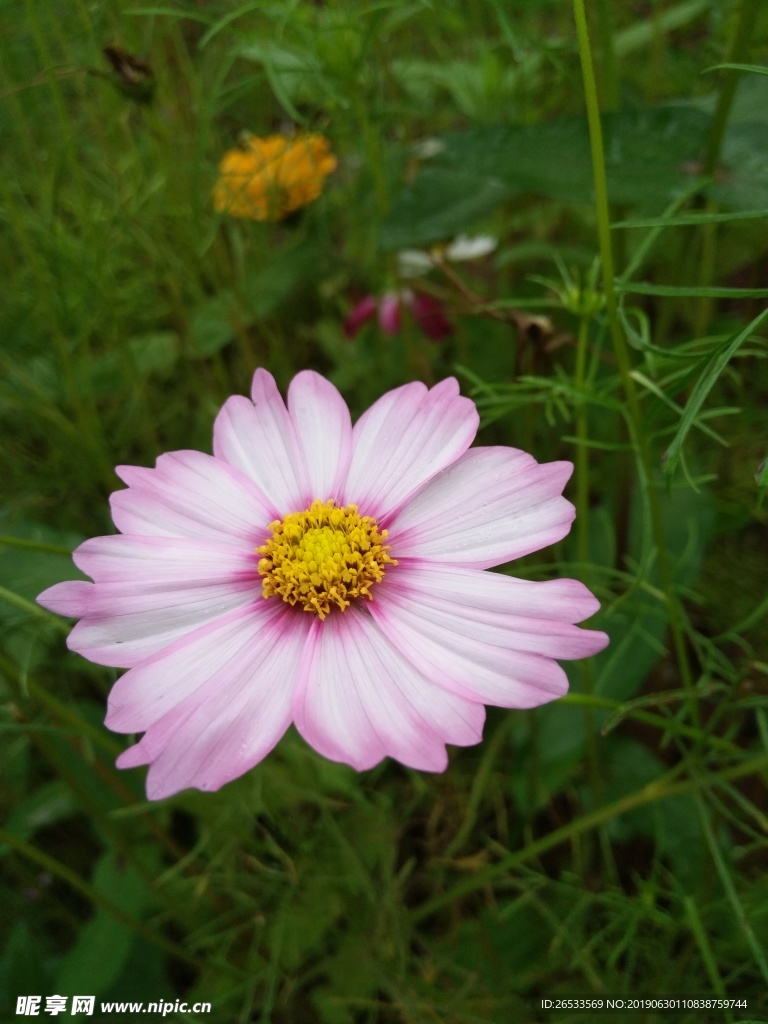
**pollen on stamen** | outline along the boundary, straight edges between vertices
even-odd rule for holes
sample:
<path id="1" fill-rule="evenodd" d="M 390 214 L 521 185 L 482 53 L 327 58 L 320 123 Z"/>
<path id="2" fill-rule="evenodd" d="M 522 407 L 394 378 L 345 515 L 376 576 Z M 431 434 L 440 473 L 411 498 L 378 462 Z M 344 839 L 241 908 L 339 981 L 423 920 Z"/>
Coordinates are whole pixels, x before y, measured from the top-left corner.
<path id="1" fill-rule="evenodd" d="M 309 509 L 288 515 L 270 524 L 271 538 L 255 550 L 262 556 L 258 564 L 264 598 L 278 596 L 291 605 L 315 614 L 322 620 L 336 607 L 343 612 L 354 599 L 363 597 L 372 600 L 372 587 L 383 579 L 386 567 L 398 563 L 388 555 L 391 546 L 386 544 L 387 530 L 379 530 L 375 518 L 359 515 L 357 505 L 338 506 L 331 500 L 324 502 L 315 499 Z"/>

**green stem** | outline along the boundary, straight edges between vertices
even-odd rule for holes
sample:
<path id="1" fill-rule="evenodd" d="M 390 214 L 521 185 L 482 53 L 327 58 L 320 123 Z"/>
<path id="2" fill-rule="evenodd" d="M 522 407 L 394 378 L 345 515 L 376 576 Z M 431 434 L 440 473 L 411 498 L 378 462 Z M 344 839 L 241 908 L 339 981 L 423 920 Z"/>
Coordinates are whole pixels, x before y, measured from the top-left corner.
<path id="1" fill-rule="evenodd" d="M 50 543 L 3 535 L 0 538 L 0 546 L 8 546 L 35 550 L 39 552 L 67 556 L 71 556 L 71 549 L 64 546 Z"/>
<path id="2" fill-rule="evenodd" d="M 619 108 L 619 87 L 616 56 L 613 38 L 613 28 L 611 12 L 612 3 L 607 0 L 598 0 L 596 7 L 597 17 L 597 30 L 600 52 L 600 63 L 603 109 L 613 112 Z"/>
<path id="3" fill-rule="evenodd" d="M 93 906 L 106 912 L 149 942 L 159 947 L 176 958 L 192 965 L 202 973 L 204 965 L 180 946 L 161 935 L 156 931 L 130 915 L 99 892 L 68 867 L 59 861 L 20 839 L 11 833 L 0 828 L 0 842 L 5 843 L 26 858 L 65 882 L 72 888 L 81 893 Z M 228 973 L 238 973 L 227 964 L 221 962 L 217 965 Z"/>
<path id="4" fill-rule="evenodd" d="M 586 395 L 587 385 L 587 355 L 590 319 L 588 315 L 581 315 L 578 336 L 575 375 L 575 388 L 578 395 L 576 410 L 576 433 L 578 442 L 575 453 L 576 473 L 576 525 L 577 559 L 581 566 L 581 578 L 589 586 L 589 525 L 590 521 L 589 496 L 588 420 Z M 603 775 L 598 738 L 592 706 L 586 703 L 583 708 L 587 737 L 588 766 L 592 798 L 598 805 L 603 803 L 604 795 Z M 592 659 L 583 659 L 580 663 L 580 672 L 583 692 L 590 695 L 594 688 L 594 668 Z M 607 835 L 602 828 L 599 836 L 607 873 L 615 875 L 615 868 Z"/>
<path id="5" fill-rule="evenodd" d="M 741 75 L 728 71 L 720 71 L 721 85 L 717 103 L 710 130 L 704 161 L 703 173 L 708 177 L 713 176 L 718 166 L 729 119 Z M 760 5 L 751 0 L 741 0 L 733 16 L 735 20 L 724 57 L 724 63 L 748 62 L 750 43 Z M 699 284 L 705 287 L 711 284 L 716 266 L 717 234 L 718 226 L 713 222 L 704 226 L 701 252 L 699 256 Z M 695 332 L 699 337 L 705 333 L 713 311 L 713 298 L 704 296 L 697 302 L 694 323 Z"/>
<path id="6" fill-rule="evenodd" d="M 576 487 L 576 497 L 577 559 L 582 567 L 582 574 L 586 573 L 589 560 L 589 455 L 586 443 L 588 439 L 587 410 L 584 392 L 586 388 L 586 373 L 589 320 L 586 316 L 582 316 L 579 323 L 575 375 L 575 387 L 579 397 L 576 412 L 576 435 L 579 442 L 575 451 Z"/>
<path id="7" fill-rule="evenodd" d="M 768 961 L 748 919 L 738 895 L 729 870 L 715 836 L 701 794 L 695 793 L 696 803 L 700 822 L 711 855 L 715 864 L 721 883 L 754 957 L 755 961 L 766 984 L 768 984 Z"/>
<path id="8" fill-rule="evenodd" d="M 603 726 L 603 734 L 609 732 L 625 717 L 630 718 L 669 733 L 705 743 L 713 748 L 729 754 L 737 754 L 741 748 L 728 740 L 685 724 L 676 719 L 651 712 L 594 694 L 572 692 L 561 698 L 561 703 L 588 706 L 613 712 L 613 718 L 620 716 L 613 726 Z"/>
<path id="9" fill-rule="evenodd" d="M 708 786 L 754 774 L 768 769 L 768 754 L 764 753 L 720 772 L 717 776 L 698 776 L 677 782 L 671 781 L 676 773 L 675 768 L 665 776 L 612 803 L 597 809 L 538 839 L 530 842 L 520 850 L 511 851 L 497 863 L 458 883 L 447 891 L 420 905 L 412 914 L 412 920 L 417 923 L 453 903 L 460 897 L 484 888 L 523 864 L 576 837 L 639 807 L 674 796 L 698 792 Z"/>
<path id="10" fill-rule="evenodd" d="M 704 159 L 704 174 L 708 176 L 713 174 L 718 164 L 727 126 L 740 77 L 730 71 L 720 72 L 723 77 L 717 104 L 713 118 Z M 756 21 L 762 6 L 753 0 L 740 0 L 735 15 L 735 26 L 730 37 L 723 63 L 747 63 L 751 40 L 755 30 Z"/>
<path id="11" fill-rule="evenodd" d="M 62 621 L 59 617 L 54 615 L 35 603 L 31 602 L 10 590 L 4 587 L 0 586 L 0 600 L 17 608 L 36 618 L 43 619 L 49 624 L 53 626 L 61 632 L 68 633 L 70 628 L 68 624 Z"/>
<path id="12" fill-rule="evenodd" d="M 693 691 L 693 683 L 677 596 L 673 591 L 658 493 L 654 482 L 651 457 L 639 402 L 634 384 L 628 349 L 618 316 L 614 279 L 614 267 L 607 183 L 599 108 L 586 19 L 584 0 L 573 0 L 579 42 L 592 156 L 595 191 L 595 204 L 606 306 L 614 352 L 627 405 L 633 441 L 636 447 L 656 548 L 660 576 L 668 607 L 676 654 L 683 684 L 689 692 L 690 712 L 694 721 L 698 723 L 698 709 Z"/>
<path id="13" fill-rule="evenodd" d="M 702 920 L 695 902 L 690 896 L 684 896 L 683 903 L 688 923 L 697 944 L 714 992 L 720 996 L 726 996 L 726 991 L 718 967 L 717 962 Z"/>

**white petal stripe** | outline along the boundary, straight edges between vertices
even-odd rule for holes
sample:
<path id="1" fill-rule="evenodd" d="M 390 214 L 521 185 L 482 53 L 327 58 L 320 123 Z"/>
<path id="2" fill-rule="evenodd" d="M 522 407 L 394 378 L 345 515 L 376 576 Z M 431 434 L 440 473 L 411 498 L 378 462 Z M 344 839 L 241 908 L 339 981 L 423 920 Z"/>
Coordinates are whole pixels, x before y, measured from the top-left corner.
<path id="1" fill-rule="evenodd" d="M 339 392 L 329 381 L 313 371 L 302 371 L 293 378 L 288 391 L 288 409 L 295 428 L 297 440 L 302 453 L 312 497 L 324 501 L 338 498 L 351 457 L 352 443 L 352 427 L 348 408 Z"/>

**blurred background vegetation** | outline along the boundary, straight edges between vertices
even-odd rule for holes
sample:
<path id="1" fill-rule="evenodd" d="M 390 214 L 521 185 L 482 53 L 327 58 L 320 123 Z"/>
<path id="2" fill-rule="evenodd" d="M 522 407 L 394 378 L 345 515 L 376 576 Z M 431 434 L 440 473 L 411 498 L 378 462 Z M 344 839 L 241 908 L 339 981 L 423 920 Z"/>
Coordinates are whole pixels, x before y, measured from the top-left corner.
<path id="1" fill-rule="evenodd" d="M 280 0 L 266 1 L 26 0 L 0 5 L 0 224 L 3 297 L 0 313 L 1 516 L 0 529 L 0 807 L 0 991 L 13 1020 L 17 994 L 95 994 L 99 999 L 211 1001 L 212 1014 L 172 1013 L 165 1020 L 284 1024 L 470 1024 L 587 1018 L 536 1012 L 530 999 L 560 993 L 750 996 L 749 1010 L 679 1012 L 679 1022 L 766 1020 L 768 912 L 768 628 L 766 299 L 768 295 L 768 7 L 753 0 L 587 0 L 588 49 L 567 0 Z M 213 415 L 227 395 L 246 392 L 255 366 L 266 366 L 284 387 L 299 368 L 318 368 L 340 387 L 356 416 L 387 388 L 455 373 L 484 416 L 480 439 L 575 462 L 576 526 L 567 541 L 508 569 L 531 578 L 577 576 L 598 594 L 611 646 L 592 663 L 569 665 L 571 695 L 533 713 L 490 710 L 483 745 L 454 751 L 444 776 L 421 775 L 390 762 L 364 774 L 323 760 L 291 732 L 262 765 L 214 795 L 189 792 L 153 805 L 144 800 L 143 770 L 117 772 L 113 761 L 125 743 L 101 725 L 113 673 L 66 651 L 68 625 L 33 604 L 44 587 L 76 574 L 68 554 L 85 537 L 111 532 L 107 500 L 117 463 L 151 464 L 163 450 L 209 447 Z M 221 157 L 244 137 L 299 130 L 325 134 L 339 162 L 319 199 L 281 222 L 259 223 L 214 213 L 211 195 Z M 453 330 L 438 343 L 423 335 L 405 303 L 400 332 L 388 336 L 372 320 L 350 339 L 344 319 L 361 298 L 408 287 L 440 304 Z M 418 278 L 402 280 L 398 252 L 480 232 L 498 240 L 495 250 L 468 264 L 437 261 Z M 596 67 L 610 205 L 604 203 L 585 119 L 585 63 Z M 629 1020 L 668 1020 L 651 1009 Z M 608 214 L 614 267 L 607 261 Z"/>

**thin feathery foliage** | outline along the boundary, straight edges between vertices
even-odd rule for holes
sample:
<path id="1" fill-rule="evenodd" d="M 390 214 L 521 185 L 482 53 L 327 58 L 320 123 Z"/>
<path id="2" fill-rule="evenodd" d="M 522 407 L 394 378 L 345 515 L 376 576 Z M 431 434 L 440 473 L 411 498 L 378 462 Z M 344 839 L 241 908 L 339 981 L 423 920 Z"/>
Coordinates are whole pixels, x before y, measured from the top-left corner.
<path id="1" fill-rule="evenodd" d="M 765 1020 L 768 1014 L 768 558 L 768 362 L 768 8 L 748 0 L 658 0 L 652 3 L 472 0 L 242 4 L 229 0 L 24 3 L 0 10 L 1 264 L 6 287 L 0 313 L 0 471 L 4 491 L 0 527 L 0 807 L 0 998 L 9 1021 L 25 996 L 94 994 L 94 1020 L 138 1020 L 130 1009 L 100 1015 L 100 1002 L 172 1002 L 163 1020 L 252 1024 L 496 1024 L 507 1021 L 585 1021 L 583 1012 L 541 1010 L 542 997 L 704 997 L 747 1001 L 717 1008 L 679 1007 L 676 1022 Z M 210 424 L 226 396 L 244 392 L 256 367 L 268 368 L 282 388 L 303 367 L 326 374 L 358 416 L 387 389 L 455 374 L 481 413 L 481 445 L 509 445 L 576 465 L 567 493 L 578 513 L 569 537 L 509 569 L 533 581 L 568 576 L 585 582 L 603 606 L 590 625 L 611 637 L 597 658 L 568 665 L 570 694 L 532 712 L 489 709 L 482 744 L 453 750 L 445 774 L 420 774 L 390 760 L 365 773 L 322 759 L 292 730 L 265 762 L 219 791 L 146 801 L 143 770 L 113 767 L 126 742 L 101 725 L 115 674 L 66 650 L 67 623 L 34 603 L 40 591 L 73 575 L 70 552 L 87 537 L 112 533 L 107 496 L 119 486 L 115 464 L 149 466 L 166 450 L 210 450 Z M 323 135 L 338 162 L 315 198 L 279 221 L 257 222 L 213 209 L 219 161 L 249 136 Z M 460 234 L 493 236 L 497 244 L 475 260 L 451 261 L 444 247 Z M 429 298 L 449 326 L 437 339 L 418 321 L 414 296 Z M 384 331 L 374 312 L 388 294 L 398 298 L 396 329 Z M 398 255 L 408 248 L 427 253 L 421 274 L 406 278 Z M 652 1005 L 618 1018 L 649 1023 L 673 1018 Z M 369 319 L 345 332 L 351 310 L 371 296 Z"/>

